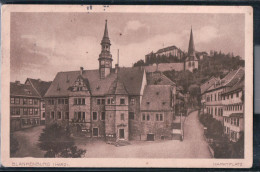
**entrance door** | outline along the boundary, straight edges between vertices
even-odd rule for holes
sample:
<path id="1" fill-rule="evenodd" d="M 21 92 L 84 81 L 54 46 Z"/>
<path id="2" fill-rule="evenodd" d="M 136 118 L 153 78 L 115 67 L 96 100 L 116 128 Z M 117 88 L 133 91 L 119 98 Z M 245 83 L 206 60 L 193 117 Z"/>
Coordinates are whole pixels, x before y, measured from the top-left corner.
<path id="1" fill-rule="evenodd" d="M 122 139 L 124 138 L 124 129 L 119 129 L 119 138 Z"/>
<path id="2" fill-rule="evenodd" d="M 154 134 L 147 134 L 147 141 L 154 141 Z"/>
<path id="3" fill-rule="evenodd" d="M 98 128 L 93 128 L 93 137 L 98 137 Z"/>

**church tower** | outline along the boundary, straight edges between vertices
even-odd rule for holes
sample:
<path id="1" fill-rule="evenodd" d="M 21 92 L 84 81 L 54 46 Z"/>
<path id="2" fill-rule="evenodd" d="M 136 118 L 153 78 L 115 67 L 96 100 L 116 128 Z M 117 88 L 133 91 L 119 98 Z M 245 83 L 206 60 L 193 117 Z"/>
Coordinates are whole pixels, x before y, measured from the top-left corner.
<path id="1" fill-rule="evenodd" d="M 196 56 L 195 45 L 194 46 L 193 34 L 192 29 L 191 27 L 190 38 L 189 43 L 188 52 L 187 56 L 185 60 L 185 70 L 189 70 L 189 71 L 193 72 L 194 69 L 198 69 L 198 60 Z"/>
<path id="2" fill-rule="evenodd" d="M 112 60 L 113 62 L 112 56 L 110 52 L 110 47 L 111 45 L 110 40 L 108 34 L 107 24 L 107 20 L 106 20 L 104 33 L 103 38 L 101 42 L 101 52 L 99 56 L 99 68 L 100 78 L 103 79 L 110 74 L 112 67 Z"/>

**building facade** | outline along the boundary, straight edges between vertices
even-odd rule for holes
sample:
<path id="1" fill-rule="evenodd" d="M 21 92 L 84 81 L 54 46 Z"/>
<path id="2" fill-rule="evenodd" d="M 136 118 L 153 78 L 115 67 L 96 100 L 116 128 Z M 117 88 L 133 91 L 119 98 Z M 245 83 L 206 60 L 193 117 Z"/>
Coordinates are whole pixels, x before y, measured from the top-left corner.
<path id="1" fill-rule="evenodd" d="M 107 21 L 106 20 L 104 35 L 101 44 L 101 52 L 99 56 L 99 69 L 95 70 L 85 70 L 82 68 L 78 71 L 59 72 L 56 76 L 45 95 L 46 109 L 46 126 L 51 125 L 53 123 L 58 123 L 67 127 L 70 127 L 74 135 L 80 135 L 88 137 L 100 137 L 104 138 L 108 141 L 129 140 L 158 139 L 166 135 L 170 138 L 172 121 L 174 115 L 174 111 L 176 92 L 176 85 L 164 75 L 160 71 L 156 74 L 147 74 L 143 67 L 137 67 L 129 68 L 121 67 L 117 64 L 112 69 L 112 56 L 110 52 L 110 48 L 111 44 L 108 35 Z M 163 93 L 158 95 L 164 105 L 169 108 L 165 110 L 159 109 L 144 109 L 144 100 L 150 99 L 151 104 L 158 100 L 149 98 L 152 95 L 150 89 L 154 89 Z M 151 115 L 143 121 L 143 113 Z M 163 87 L 167 88 L 165 92 Z"/>
<path id="2" fill-rule="evenodd" d="M 47 90 L 49 84 L 51 83 L 47 84 L 47 88 L 45 87 L 43 88 L 40 84 L 36 86 L 34 83 L 35 81 L 38 82 L 38 80 L 36 80 L 28 78 L 25 83 L 26 84 L 22 84 L 18 81 L 10 83 L 10 130 L 13 131 L 19 130 L 21 129 L 39 125 L 42 119 L 41 118 L 42 105 L 43 99 L 39 93 L 43 90 L 42 94 L 44 94 L 44 90 Z"/>
<path id="3" fill-rule="evenodd" d="M 233 86 L 234 87 L 229 88 L 222 93 L 222 97 L 224 108 L 223 106 L 224 112 L 223 116 L 224 118 L 224 132 L 228 137 L 231 141 L 236 142 L 240 138 L 244 131 L 244 82 L 244 78 L 242 78 L 238 83 Z"/>

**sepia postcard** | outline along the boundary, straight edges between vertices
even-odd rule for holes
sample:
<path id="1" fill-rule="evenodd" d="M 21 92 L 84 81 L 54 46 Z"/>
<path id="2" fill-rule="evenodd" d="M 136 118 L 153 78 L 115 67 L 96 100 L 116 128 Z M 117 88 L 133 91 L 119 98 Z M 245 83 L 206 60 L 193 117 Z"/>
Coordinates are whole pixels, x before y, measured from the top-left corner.
<path id="1" fill-rule="evenodd" d="M 253 8 L 246 6 L 166 6 L 76 5 L 3 5 L 2 10 L 2 34 L 1 113 L 1 164 L 6 167 L 128 167 L 227 168 L 248 168 L 252 166 L 253 150 Z"/>

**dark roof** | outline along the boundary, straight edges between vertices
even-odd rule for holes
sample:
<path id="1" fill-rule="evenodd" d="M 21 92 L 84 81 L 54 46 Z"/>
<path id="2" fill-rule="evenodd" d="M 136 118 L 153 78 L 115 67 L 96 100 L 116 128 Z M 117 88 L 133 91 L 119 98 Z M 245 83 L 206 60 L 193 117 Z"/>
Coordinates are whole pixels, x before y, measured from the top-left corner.
<path id="1" fill-rule="evenodd" d="M 150 85 L 177 85 L 174 82 L 167 77 L 161 72 L 157 71 L 158 72 L 147 73 L 147 84 Z"/>
<path id="2" fill-rule="evenodd" d="M 243 116 L 243 113 L 233 113 L 228 116 L 231 117 L 243 118 L 244 114 Z"/>
<path id="3" fill-rule="evenodd" d="M 165 52 L 176 49 L 180 51 L 182 51 L 180 49 L 173 45 L 174 46 L 169 46 L 165 48 L 160 49 L 155 53 L 160 53 Z"/>
<path id="4" fill-rule="evenodd" d="M 75 80 L 77 79 L 80 74 L 80 71 L 70 71 L 68 72 L 59 72 L 56 76 L 46 94 L 45 93 L 45 97 L 64 97 L 69 96 L 69 92 L 68 88 L 74 85 Z M 90 88 L 91 94 L 94 96 L 103 96 L 109 92 L 109 88 L 113 84 L 117 77 L 117 73 L 112 72 L 105 78 L 100 80 L 99 70 L 84 70 L 82 76 L 83 78 L 88 80 Z M 118 78 L 124 85 L 127 92 L 132 95 L 139 95 L 140 93 L 142 82 L 143 77 L 144 69 L 143 69 L 136 67 L 134 68 L 119 68 L 118 74 Z M 57 89 L 58 87 L 59 85 L 59 90 Z"/>
<path id="5" fill-rule="evenodd" d="M 51 84 L 51 82 L 42 81 L 39 79 L 35 79 L 27 78 L 27 82 L 28 80 L 32 85 L 32 86 L 41 97 L 43 97 L 47 91 Z"/>
<path id="6" fill-rule="evenodd" d="M 111 85 L 109 89 L 108 94 L 123 95 L 128 95 L 128 92 L 127 92 L 125 87 L 123 83 L 118 79 L 116 79 Z"/>
<path id="7" fill-rule="evenodd" d="M 244 77 L 244 72 L 245 74 L 244 68 L 240 67 L 242 68 L 240 68 L 236 70 L 230 71 L 224 78 L 217 81 L 216 81 L 215 85 L 211 86 L 207 91 L 207 92 L 213 90 L 218 89 L 224 87 L 231 87 L 235 85 L 237 83 Z"/>
<path id="8" fill-rule="evenodd" d="M 229 87 L 229 88 L 225 90 L 227 91 L 225 91 L 221 94 L 226 94 L 239 90 L 243 90 L 244 88 L 245 81 L 243 77 L 241 80 L 240 78 L 240 81 L 236 83 L 233 87 Z"/>
<path id="9" fill-rule="evenodd" d="M 214 77 L 211 77 L 208 81 L 204 82 L 200 87 L 201 91 L 201 95 L 202 94 L 213 85 L 215 84 L 215 83 L 218 79 Z"/>
<path id="10" fill-rule="evenodd" d="M 172 110 L 171 105 L 171 95 L 172 87 L 169 85 L 147 85 L 144 90 L 143 96 L 141 104 L 141 110 L 146 111 L 167 111 Z"/>
<path id="11" fill-rule="evenodd" d="M 33 97 L 40 98 L 40 97 L 33 87 L 29 84 L 28 85 L 24 84 L 17 83 L 11 82 L 10 85 L 10 95 L 13 96 L 18 96 L 29 97 Z"/>

